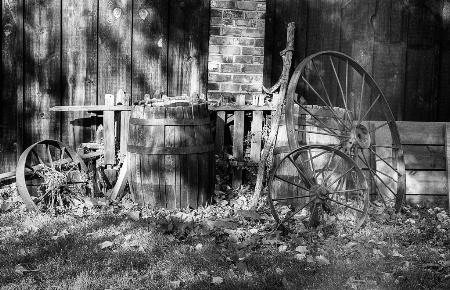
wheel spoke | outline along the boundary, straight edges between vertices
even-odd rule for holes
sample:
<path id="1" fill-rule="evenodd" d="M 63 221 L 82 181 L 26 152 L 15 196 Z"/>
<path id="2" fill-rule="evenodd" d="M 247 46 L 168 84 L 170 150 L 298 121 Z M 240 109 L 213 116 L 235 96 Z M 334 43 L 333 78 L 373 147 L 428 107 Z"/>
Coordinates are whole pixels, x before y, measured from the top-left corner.
<path id="1" fill-rule="evenodd" d="M 314 183 L 312 181 L 309 177 L 305 175 L 304 170 L 301 169 L 295 162 L 289 154 L 288 158 L 290 161 L 294 166 L 297 170 L 299 174 L 303 179 L 306 185 L 306 186 L 310 188 Z"/>
<path id="2" fill-rule="evenodd" d="M 336 203 L 346 207 L 354 210 L 362 214 L 364 214 L 364 211 L 349 205 L 343 203 L 338 201 L 331 198 L 328 198 L 328 200 L 329 200 Z"/>
<path id="3" fill-rule="evenodd" d="M 310 146 L 308 149 L 309 157 L 309 161 L 313 174 L 313 182 L 317 183 L 316 180 L 316 170 L 313 162 L 312 161 L 312 154 Z"/>
<path id="4" fill-rule="evenodd" d="M 385 201 L 380 189 L 379 189 L 378 185 L 375 180 L 374 174 L 368 163 L 368 162 L 364 154 L 361 155 L 364 157 L 364 160 L 362 159 L 360 155 L 358 155 L 359 159 L 366 165 L 369 171 L 370 176 L 373 181 L 372 183 L 375 185 L 376 191 L 377 192 L 378 192 L 380 197 L 381 197 L 383 204 L 387 207 L 386 201 Z M 361 150 L 362 152 L 362 149 Z"/>
<path id="5" fill-rule="evenodd" d="M 316 198 L 314 198 L 300 208 L 298 209 L 293 213 L 289 216 L 284 218 L 280 223 L 281 224 L 292 218 L 296 214 L 302 210 L 307 206 L 316 200 Z"/>
<path id="6" fill-rule="evenodd" d="M 347 58 L 346 63 L 346 77 L 345 88 L 346 92 L 345 94 L 346 102 L 348 102 L 348 78 L 349 66 L 349 62 Z"/>
<path id="7" fill-rule="evenodd" d="M 368 148 L 369 150 L 379 158 L 380 159 L 376 161 L 382 161 L 387 165 L 401 177 L 403 175 L 401 174 L 391 165 L 387 162 L 373 150 L 370 148 Z"/>
<path id="8" fill-rule="evenodd" d="M 349 189 L 343 190 L 333 191 L 333 193 L 343 193 L 352 192 L 364 190 L 367 188 L 356 188 L 354 189 Z"/>
<path id="9" fill-rule="evenodd" d="M 316 195 L 305 195 L 303 196 L 295 196 L 291 197 L 279 198 L 272 199 L 272 201 L 283 201 L 295 199 L 306 198 L 313 197 Z"/>
<path id="10" fill-rule="evenodd" d="M 379 94 L 375 100 L 371 105 L 367 111 L 366 112 L 361 119 L 358 120 L 358 125 L 362 124 L 361 123 L 373 107 L 381 96 L 381 94 Z"/>
<path id="11" fill-rule="evenodd" d="M 358 120 L 362 119 L 361 118 L 362 103 L 364 91 L 365 79 L 366 74 L 363 74 L 362 84 L 361 89 L 359 105 L 358 116 Z"/>
<path id="12" fill-rule="evenodd" d="M 278 175 L 275 175 L 273 176 L 287 183 L 297 187 L 301 189 L 306 191 L 311 192 L 310 190 L 303 187 L 298 184 L 297 184 L 286 179 Z"/>
<path id="13" fill-rule="evenodd" d="M 330 174 L 329 174 L 325 180 L 323 180 L 323 185 L 326 186 L 327 182 L 329 179 L 334 173 L 341 164 L 343 160 L 344 159 L 340 159 L 340 161 L 336 165 Z"/>
<path id="14" fill-rule="evenodd" d="M 325 92 L 325 94 L 329 103 L 329 107 L 332 107 L 332 103 L 328 93 L 325 85 L 323 80 L 317 67 L 314 61 L 315 60 L 311 60 L 311 62 L 312 62 L 315 69 L 316 73 L 317 74 L 319 78 L 323 88 Z M 326 105 L 326 102 L 325 103 Z"/>
<path id="15" fill-rule="evenodd" d="M 331 134 L 323 132 L 314 131 L 308 130 L 298 129 L 294 129 L 297 131 L 308 133 L 312 133 L 315 134 L 331 136 L 335 137 L 339 137 L 343 138 L 350 139 L 350 137 L 345 135 Z"/>
<path id="16" fill-rule="evenodd" d="M 345 109 L 345 113 L 346 113 L 349 119 L 350 122 L 351 120 L 350 115 L 349 115 L 347 103 L 344 92 L 335 67 L 334 63 L 330 55 L 329 57 L 330 63 L 331 63 L 334 74 L 336 78 L 337 82 L 338 83 L 341 94 L 344 104 Z"/>
<path id="17" fill-rule="evenodd" d="M 41 165 L 45 166 L 45 164 L 38 154 L 33 147 L 31 150 L 33 154 L 38 160 Z"/>
<path id="18" fill-rule="evenodd" d="M 382 127 L 383 127 L 389 124 L 395 120 L 391 120 L 389 121 L 388 121 L 382 124 L 371 130 L 369 130 L 368 134 L 370 134 L 375 131 Z"/>
<path id="19" fill-rule="evenodd" d="M 54 168 L 54 166 L 51 153 L 50 151 L 50 147 L 49 144 L 46 144 L 46 148 L 47 154 L 50 164 L 51 167 Z"/>
<path id="20" fill-rule="evenodd" d="M 302 76 L 303 81 L 307 84 L 318 98 L 330 109 L 332 113 L 336 118 L 344 127 L 345 129 L 350 130 L 346 124 L 338 117 L 331 106 L 327 104 L 325 100 L 323 100 L 323 99 L 308 81 Z"/>
<path id="21" fill-rule="evenodd" d="M 332 128 L 327 127 L 327 125 L 321 120 L 314 115 L 316 114 L 313 114 L 307 109 L 302 105 L 298 103 L 299 106 L 304 110 L 312 117 L 315 119 L 325 127 L 322 127 L 322 129 L 324 129 L 328 130 L 329 133 L 336 134 L 337 136 L 336 132 L 333 131 Z"/>
<path id="22" fill-rule="evenodd" d="M 346 174 L 347 174 L 355 168 L 356 167 L 351 167 L 342 174 L 340 176 L 327 186 L 327 188 L 330 188 L 334 183 L 343 178 L 344 178 Z"/>

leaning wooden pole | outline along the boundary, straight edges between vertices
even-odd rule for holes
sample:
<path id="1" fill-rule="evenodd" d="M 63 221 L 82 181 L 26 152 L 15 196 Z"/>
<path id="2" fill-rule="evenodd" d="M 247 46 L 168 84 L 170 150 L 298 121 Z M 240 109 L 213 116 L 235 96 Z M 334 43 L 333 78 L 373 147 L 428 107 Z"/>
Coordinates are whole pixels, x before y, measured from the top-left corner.
<path id="1" fill-rule="evenodd" d="M 286 47 L 280 54 L 283 60 L 283 68 L 281 76 L 275 85 L 269 89 L 264 89 L 265 92 L 272 93 L 279 88 L 280 97 L 276 106 L 276 110 L 272 117 L 272 129 L 266 142 L 265 142 L 263 154 L 259 164 L 255 189 L 250 205 L 251 208 L 255 208 L 260 197 L 261 193 L 264 175 L 268 158 L 273 151 L 274 144 L 277 136 L 278 127 L 286 94 L 288 83 L 293 51 L 294 40 L 295 22 L 288 23 L 287 32 L 287 42 Z M 271 167 L 266 169 L 270 171 Z"/>

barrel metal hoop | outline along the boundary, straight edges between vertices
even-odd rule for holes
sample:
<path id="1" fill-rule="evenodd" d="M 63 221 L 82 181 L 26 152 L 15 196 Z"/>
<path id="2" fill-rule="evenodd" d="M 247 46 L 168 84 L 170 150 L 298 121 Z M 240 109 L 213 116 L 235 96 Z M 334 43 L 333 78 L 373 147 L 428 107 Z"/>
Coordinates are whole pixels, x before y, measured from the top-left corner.
<path id="1" fill-rule="evenodd" d="M 162 126 L 166 125 L 170 126 L 185 125 L 205 125 L 210 124 L 210 118 L 208 117 L 209 118 L 193 119 L 148 119 L 130 118 L 129 123 L 129 124 L 138 125 L 145 125 Z"/>
<path id="2" fill-rule="evenodd" d="M 214 144 L 210 144 L 206 145 L 195 146 L 185 147 L 148 147 L 132 145 L 128 145 L 128 152 L 133 153 L 143 154 L 150 155 L 163 155 L 190 154 L 203 153 L 214 152 L 215 148 Z"/>
<path id="3" fill-rule="evenodd" d="M 291 151 L 289 146 L 280 146 L 282 147 L 278 147 L 274 148 L 273 153 L 275 155 L 283 153 L 289 153 Z"/>

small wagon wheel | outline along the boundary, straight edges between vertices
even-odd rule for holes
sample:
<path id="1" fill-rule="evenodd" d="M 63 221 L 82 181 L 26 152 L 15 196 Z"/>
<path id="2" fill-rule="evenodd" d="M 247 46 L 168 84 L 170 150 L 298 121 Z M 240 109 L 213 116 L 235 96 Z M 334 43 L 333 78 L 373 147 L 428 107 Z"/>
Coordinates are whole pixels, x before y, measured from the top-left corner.
<path id="1" fill-rule="evenodd" d="M 308 227 L 316 226 L 320 223 L 338 225 L 342 231 L 356 231 L 362 224 L 367 214 L 369 199 L 367 181 L 362 171 L 350 157 L 341 151 L 325 145 L 305 145 L 287 154 L 276 166 L 272 172 L 269 181 L 268 201 L 273 215 L 278 225 L 286 226 L 292 223 L 301 222 Z"/>
<path id="2" fill-rule="evenodd" d="M 292 150 L 303 144 L 317 144 L 330 145 L 344 152 L 352 158 L 363 171 L 369 181 L 371 200 L 377 199 L 379 203 L 389 207 L 394 207 L 397 213 L 401 208 L 405 193 L 405 185 L 406 181 L 404 159 L 399 133 L 392 113 L 384 95 L 374 80 L 364 68 L 351 58 L 341 53 L 332 51 L 324 51 L 312 55 L 303 60 L 296 68 L 289 84 L 286 101 L 286 128 L 289 142 L 289 146 Z M 322 114 L 317 114 L 319 107 Z"/>
<path id="3" fill-rule="evenodd" d="M 76 152 L 59 141 L 51 140 L 42 140 L 28 147 L 21 155 L 19 159 L 16 171 L 16 181 L 18 191 L 28 210 L 37 210 L 39 203 L 43 201 L 45 196 L 39 193 L 37 188 L 43 185 L 45 181 L 45 175 L 41 172 L 46 169 L 62 173 L 67 173 L 64 177 L 64 186 L 78 185 L 84 182 L 79 180 L 80 174 L 87 173 L 87 167 L 83 161 Z"/>

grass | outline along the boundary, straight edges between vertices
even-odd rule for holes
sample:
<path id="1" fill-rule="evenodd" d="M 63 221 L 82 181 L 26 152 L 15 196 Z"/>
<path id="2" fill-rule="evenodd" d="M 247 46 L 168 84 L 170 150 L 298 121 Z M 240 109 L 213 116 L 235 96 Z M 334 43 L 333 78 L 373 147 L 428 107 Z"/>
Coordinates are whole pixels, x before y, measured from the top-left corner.
<path id="1" fill-rule="evenodd" d="M 244 289 L 450 289 L 450 255 L 449 222 L 439 220 L 436 213 L 412 208 L 400 216 L 391 216 L 382 222 L 369 222 L 362 230 L 351 236 L 323 236 L 320 231 L 285 237 L 281 237 L 269 231 L 271 221 L 261 222 L 244 219 L 236 219 L 240 229 L 245 233 L 254 228 L 260 230 L 256 235 L 247 235 L 242 244 L 229 237 L 232 231 L 224 229 L 206 230 L 196 225 L 189 224 L 188 231 L 179 224 L 168 225 L 150 217 L 132 218 L 125 211 L 118 209 L 113 211 L 96 209 L 81 218 L 70 214 L 53 216 L 43 213 L 32 213 L 15 210 L 0 214 L 0 289 Z M 295 250 L 298 245 L 306 245 L 308 259 L 299 258 Z M 318 256 L 326 257 L 327 262 L 308 260 Z M 213 277 L 223 277 L 223 283 L 213 284 Z M 111 246 L 102 249 L 101 244 L 106 241 L 113 242 Z M 285 251 L 279 246 L 286 245 Z"/>

